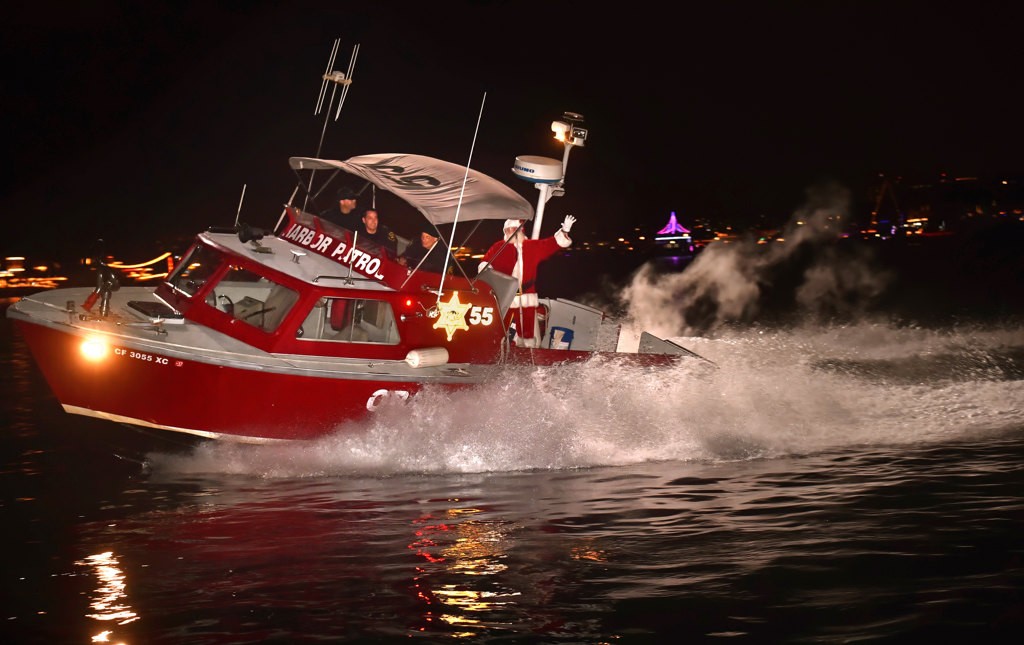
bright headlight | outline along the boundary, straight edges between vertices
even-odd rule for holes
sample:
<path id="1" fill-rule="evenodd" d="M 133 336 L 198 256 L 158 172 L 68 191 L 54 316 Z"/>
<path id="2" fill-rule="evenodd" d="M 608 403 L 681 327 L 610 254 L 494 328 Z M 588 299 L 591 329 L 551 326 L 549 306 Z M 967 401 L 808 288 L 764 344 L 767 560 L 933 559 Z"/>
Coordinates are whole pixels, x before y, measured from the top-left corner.
<path id="1" fill-rule="evenodd" d="M 87 360 L 94 361 L 98 361 L 103 359 L 110 353 L 110 348 L 106 341 L 101 338 L 95 337 L 88 337 L 82 343 L 80 347 L 82 354 Z"/>

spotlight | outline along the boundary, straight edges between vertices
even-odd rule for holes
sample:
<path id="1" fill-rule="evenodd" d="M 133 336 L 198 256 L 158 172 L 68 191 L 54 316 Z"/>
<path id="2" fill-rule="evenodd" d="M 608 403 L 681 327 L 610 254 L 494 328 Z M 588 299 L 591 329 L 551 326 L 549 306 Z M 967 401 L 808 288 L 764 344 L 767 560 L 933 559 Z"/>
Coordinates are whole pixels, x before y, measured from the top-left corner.
<path id="1" fill-rule="evenodd" d="M 565 142 L 572 129 L 570 124 L 560 121 L 554 121 L 551 125 L 551 129 L 554 134 L 555 139 L 561 142 Z"/>

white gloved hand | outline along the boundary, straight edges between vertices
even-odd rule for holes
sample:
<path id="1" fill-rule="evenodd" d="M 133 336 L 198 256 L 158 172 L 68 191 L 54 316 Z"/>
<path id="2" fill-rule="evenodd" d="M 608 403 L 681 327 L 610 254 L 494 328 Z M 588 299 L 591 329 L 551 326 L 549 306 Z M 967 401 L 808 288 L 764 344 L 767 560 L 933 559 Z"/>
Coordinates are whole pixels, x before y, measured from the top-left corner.
<path id="1" fill-rule="evenodd" d="M 561 228 L 567 233 L 569 233 L 572 227 L 576 220 L 576 218 L 571 215 L 567 215 L 564 219 Z"/>

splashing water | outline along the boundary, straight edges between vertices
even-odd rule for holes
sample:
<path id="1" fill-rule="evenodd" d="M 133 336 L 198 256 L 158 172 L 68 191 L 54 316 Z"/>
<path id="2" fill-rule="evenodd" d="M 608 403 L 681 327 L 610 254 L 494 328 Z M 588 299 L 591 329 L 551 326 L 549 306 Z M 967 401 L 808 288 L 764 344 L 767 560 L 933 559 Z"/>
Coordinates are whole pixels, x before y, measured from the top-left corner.
<path id="1" fill-rule="evenodd" d="M 153 455 L 153 468 L 181 472 L 222 472 L 274 477 L 368 474 L 479 472 L 574 468 L 668 460 L 691 461 L 747 460 L 802 455 L 860 445 L 897 445 L 947 441 L 1010 431 L 1024 425 L 1024 328 L 935 332 L 865 323 L 853 326 L 737 331 L 714 338 L 676 338 L 719 366 L 715 368 L 696 360 L 685 360 L 672 369 L 638 369 L 596 359 L 582 365 L 509 371 L 506 378 L 458 393 L 428 388 L 407 402 L 389 402 L 365 423 L 341 426 L 336 434 L 316 441 L 270 447 L 207 443 L 188 456 Z"/>
<path id="2" fill-rule="evenodd" d="M 317 441 L 267 447 L 207 443 L 188 456 L 153 455 L 151 467 L 173 472 L 220 472 L 282 477 L 364 474 L 501 472 L 537 469 L 565 469 L 659 461 L 729 461 L 798 456 L 858 446 L 907 445 L 979 437 L 1024 428 L 1024 326 L 1017 323 L 932 330 L 865 319 L 857 313 L 889 283 L 890 275 L 876 269 L 863 249 L 839 250 L 834 246 L 849 208 L 849 194 L 834 185 L 810 190 L 808 205 L 796 213 L 785 230 L 786 243 L 759 248 L 752 242 L 707 247 L 682 273 L 659 275 L 649 266 L 641 269 L 619 297 L 629 315 L 624 329 L 628 337 L 630 326 L 670 338 L 713 362 L 685 359 L 673 368 L 641 369 L 598 358 L 587 363 L 554 368 L 511 369 L 489 384 L 457 392 L 428 388 L 407 402 L 389 401 L 364 422 L 342 425 L 335 434 Z M 737 324 L 754 322 L 781 285 L 799 321 L 776 329 Z M 851 322 L 835 324 L 838 312 Z"/>

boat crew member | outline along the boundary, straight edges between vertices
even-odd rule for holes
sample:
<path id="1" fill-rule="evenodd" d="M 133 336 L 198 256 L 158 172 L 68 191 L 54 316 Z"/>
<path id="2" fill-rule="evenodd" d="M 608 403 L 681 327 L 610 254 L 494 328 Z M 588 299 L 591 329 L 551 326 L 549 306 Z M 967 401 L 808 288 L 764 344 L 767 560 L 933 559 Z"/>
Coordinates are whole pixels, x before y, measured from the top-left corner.
<path id="1" fill-rule="evenodd" d="M 380 223 L 378 210 L 372 208 L 368 208 L 363 211 L 361 218 L 361 225 L 357 227 L 358 235 L 358 243 L 361 247 L 365 241 L 369 241 L 375 249 L 383 249 L 389 259 L 397 259 L 397 237 L 386 225 Z"/>
<path id="2" fill-rule="evenodd" d="M 446 256 L 444 245 L 437 245 L 439 239 L 437 235 L 438 231 L 428 223 L 424 223 L 421 229 L 418 243 L 413 241 L 398 259 L 399 263 L 411 269 L 417 268 L 418 264 L 420 269 L 440 274 L 444 269 Z M 453 266 L 449 262 L 448 271 L 450 275 L 453 271 Z"/>
<path id="3" fill-rule="evenodd" d="M 350 230 L 355 230 L 358 223 L 358 219 L 356 214 L 357 202 L 357 194 L 350 186 L 343 186 L 336 192 L 337 205 L 322 212 L 321 216 L 331 220 Z"/>
<path id="4" fill-rule="evenodd" d="M 508 310 L 518 331 L 517 344 L 526 347 L 537 347 L 540 340 L 536 338 L 535 323 L 538 300 L 536 285 L 538 266 L 545 260 L 561 250 L 569 247 L 573 243 L 568 233 L 576 220 L 572 215 L 567 215 L 560 228 L 553 236 L 536 240 L 527 238 L 523 230 L 523 221 L 514 219 L 506 220 L 503 226 L 504 239 L 494 243 L 485 254 L 478 268 L 481 273 L 489 266 L 519 280 L 519 294 Z"/>

